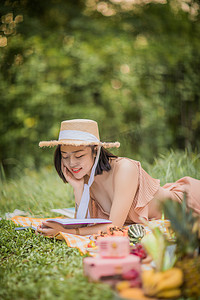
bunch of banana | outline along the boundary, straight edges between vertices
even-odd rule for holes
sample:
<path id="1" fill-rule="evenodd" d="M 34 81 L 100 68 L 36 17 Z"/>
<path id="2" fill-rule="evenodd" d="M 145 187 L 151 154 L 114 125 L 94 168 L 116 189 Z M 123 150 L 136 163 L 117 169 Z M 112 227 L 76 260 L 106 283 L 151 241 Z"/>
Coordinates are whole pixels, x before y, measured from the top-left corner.
<path id="1" fill-rule="evenodd" d="M 183 273 L 181 269 L 177 268 L 172 268 L 170 269 L 162 272 L 158 272 L 154 270 L 144 270 L 142 273 L 142 282 L 144 294 L 148 296 L 159 298 L 169 298 L 171 299 L 175 297 L 180 297 L 181 295 L 181 290 L 180 288 L 183 283 Z"/>

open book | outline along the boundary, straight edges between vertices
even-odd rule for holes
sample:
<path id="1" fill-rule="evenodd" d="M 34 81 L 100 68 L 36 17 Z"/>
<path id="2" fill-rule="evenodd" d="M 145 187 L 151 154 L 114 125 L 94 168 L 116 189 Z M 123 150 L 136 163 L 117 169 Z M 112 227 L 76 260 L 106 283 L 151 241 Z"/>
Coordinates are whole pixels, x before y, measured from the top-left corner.
<path id="1" fill-rule="evenodd" d="M 51 211 L 57 213 L 61 215 L 63 215 L 69 218 L 74 218 L 75 216 L 75 207 L 69 207 L 71 208 L 56 209 L 51 209 Z"/>
<path id="2" fill-rule="evenodd" d="M 68 229 L 73 228 L 77 228 L 81 227 L 90 226 L 97 224 L 108 224 L 113 222 L 111 221 L 106 219 L 94 218 L 90 218 L 86 219 L 47 219 L 46 221 L 56 222 L 62 225 L 63 225 L 64 228 Z"/>

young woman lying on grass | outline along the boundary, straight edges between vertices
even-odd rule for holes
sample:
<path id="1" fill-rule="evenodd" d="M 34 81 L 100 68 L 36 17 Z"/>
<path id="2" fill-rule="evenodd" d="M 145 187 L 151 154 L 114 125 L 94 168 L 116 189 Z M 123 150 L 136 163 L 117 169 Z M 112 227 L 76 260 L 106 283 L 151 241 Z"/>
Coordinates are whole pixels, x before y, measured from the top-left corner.
<path id="1" fill-rule="evenodd" d="M 122 157 L 117 157 L 106 150 L 106 148 L 119 147 L 119 143 L 104 143 L 100 142 L 97 123 L 95 121 L 83 119 L 77 119 L 62 122 L 58 141 L 45 141 L 39 143 L 40 147 L 51 146 L 57 146 L 54 159 L 55 167 L 59 175 L 65 183 L 67 182 L 73 187 L 75 199 L 76 213 L 76 218 L 102 218 L 111 220 L 113 226 L 123 226 L 124 224 L 141 223 L 141 217 L 147 220 L 161 218 L 160 203 L 166 199 L 171 199 L 175 201 L 181 202 L 183 198 L 183 193 L 187 191 L 188 199 L 188 206 L 193 208 L 194 212 L 200 215 L 200 180 L 194 179 L 190 177 L 184 177 L 174 183 L 170 183 L 160 186 L 160 180 L 153 178 L 142 169 L 140 162 Z M 59 231 L 75 234 L 86 235 L 96 233 L 107 228 L 107 224 L 97 225 L 75 229 L 64 229 L 63 226 L 53 222 L 47 221 L 38 227 L 37 231 L 41 234 L 52 237 L 56 235 Z"/>

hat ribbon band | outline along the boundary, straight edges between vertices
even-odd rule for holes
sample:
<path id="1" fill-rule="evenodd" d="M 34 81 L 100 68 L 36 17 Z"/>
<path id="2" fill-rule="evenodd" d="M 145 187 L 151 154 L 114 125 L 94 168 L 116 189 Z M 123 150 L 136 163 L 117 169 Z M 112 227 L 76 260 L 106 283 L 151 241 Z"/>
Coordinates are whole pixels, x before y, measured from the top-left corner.
<path id="1" fill-rule="evenodd" d="M 88 184 L 84 184 L 84 188 L 80 203 L 80 205 L 79 205 L 76 218 L 78 218 L 83 219 L 87 217 L 89 218 L 90 216 L 88 209 L 88 207 L 90 199 L 90 187 L 92 184 L 94 180 L 95 172 L 99 159 L 101 149 L 101 145 L 99 145 L 95 161 L 91 171 L 90 177 L 88 181 Z M 87 213 L 88 211 L 88 215 Z"/>
<path id="2" fill-rule="evenodd" d="M 92 134 L 87 132 L 75 130 L 62 130 L 64 131 L 60 131 L 59 138 L 59 140 L 69 139 L 72 140 L 78 140 L 90 142 L 100 142 L 98 138 Z"/>

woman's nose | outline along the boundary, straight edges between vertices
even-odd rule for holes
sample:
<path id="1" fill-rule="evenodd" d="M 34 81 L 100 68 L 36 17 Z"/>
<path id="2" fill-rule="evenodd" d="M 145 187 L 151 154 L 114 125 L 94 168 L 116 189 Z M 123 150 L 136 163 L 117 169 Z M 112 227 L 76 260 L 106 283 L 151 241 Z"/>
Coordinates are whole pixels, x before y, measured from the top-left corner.
<path id="1" fill-rule="evenodd" d="M 76 159 L 72 156 L 70 156 L 69 161 L 69 163 L 70 167 L 74 167 L 76 164 Z"/>

